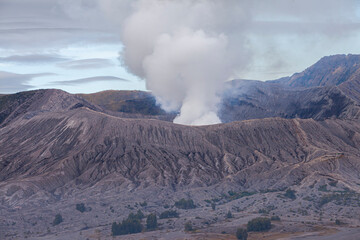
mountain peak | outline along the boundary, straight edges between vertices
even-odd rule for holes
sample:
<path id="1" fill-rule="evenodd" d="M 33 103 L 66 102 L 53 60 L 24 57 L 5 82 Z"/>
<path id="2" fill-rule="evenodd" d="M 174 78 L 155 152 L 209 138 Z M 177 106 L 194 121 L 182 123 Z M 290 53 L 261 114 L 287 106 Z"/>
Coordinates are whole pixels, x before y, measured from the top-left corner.
<path id="1" fill-rule="evenodd" d="M 305 87 L 332 86 L 336 86 L 341 84 L 344 82 L 355 79 L 360 77 L 360 55 L 356 55 L 350 54 L 347 55 L 343 54 L 338 54 L 340 55 L 335 55 L 323 57 L 317 62 L 302 72 L 295 74 L 281 82 L 288 86 L 295 87 Z"/>

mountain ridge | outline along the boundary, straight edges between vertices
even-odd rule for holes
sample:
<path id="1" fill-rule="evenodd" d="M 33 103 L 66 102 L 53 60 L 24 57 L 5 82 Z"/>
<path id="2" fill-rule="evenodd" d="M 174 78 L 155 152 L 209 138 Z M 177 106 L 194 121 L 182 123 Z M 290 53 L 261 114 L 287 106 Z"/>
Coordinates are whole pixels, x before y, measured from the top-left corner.
<path id="1" fill-rule="evenodd" d="M 354 84 L 354 80 L 344 82 L 337 86 L 321 86 L 305 88 L 290 87 L 276 82 L 238 81 L 227 82 L 221 115 L 228 123 L 204 126 L 186 126 L 169 122 L 173 116 L 165 114 L 154 115 L 148 114 L 156 104 L 140 92 L 111 92 L 116 98 L 123 97 L 127 112 L 118 112 L 105 109 L 106 102 L 114 100 L 114 96 L 110 96 L 101 106 L 89 102 L 97 99 L 91 96 L 86 99 L 60 90 L 40 90 L 0 96 L 0 197 L 0 216 L 7 216 L 0 221 L 0 238 L 15 238 L 19 236 L 19 228 L 35 239 L 57 239 L 59 234 L 65 238 L 87 237 L 91 238 L 96 230 L 101 231 L 98 236 L 108 239 L 112 221 L 119 221 L 132 212 L 140 210 L 147 214 L 164 212 L 167 208 L 175 209 L 175 202 L 182 198 L 193 200 L 196 206 L 193 210 L 176 209 L 180 214 L 180 218 L 171 221 L 158 219 L 161 224 L 157 237 L 163 231 L 169 231 L 176 236 L 183 228 L 186 221 L 191 221 L 204 231 L 215 228 L 220 234 L 225 226 L 233 233 L 236 226 L 242 226 L 251 216 L 281 216 L 281 223 L 275 223 L 275 231 L 294 231 L 293 223 L 302 231 L 307 232 L 310 228 L 306 222 L 317 225 L 332 224 L 329 219 L 338 218 L 352 226 L 358 226 L 358 200 L 360 196 L 360 135 L 359 104 L 355 99 L 359 90 L 354 89 L 348 94 L 346 83 Z M 151 104 L 137 112 L 138 107 L 132 100 L 139 98 Z M 57 226 L 49 225 L 60 211 L 65 221 Z M 87 210 L 80 214 L 73 209 L 80 203 L 85 204 Z M 236 217 L 230 220 L 224 216 L 230 210 Z M 293 191 L 294 199 L 286 198 L 286 191 Z M 134 239 L 143 237 L 140 232 Z"/>

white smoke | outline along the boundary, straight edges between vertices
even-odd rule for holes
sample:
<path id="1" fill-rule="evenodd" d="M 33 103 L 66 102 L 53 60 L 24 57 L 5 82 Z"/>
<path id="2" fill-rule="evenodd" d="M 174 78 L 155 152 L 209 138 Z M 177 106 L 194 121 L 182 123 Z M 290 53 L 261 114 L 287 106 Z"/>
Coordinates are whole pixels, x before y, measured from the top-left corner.
<path id="1" fill-rule="evenodd" d="M 179 1 L 141 0 L 134 5 L 134 11 L 125 21 L 122 34 L 122 40 L 125 47 L 123 54 L 125 64 L 131 72 L 145 79 L 147 88 L 152 91 L 163 108 L 167 111 L 181 111 L 173 122 L 190 125 L 200 125 L 213 124 L 221 122 L 217 114 L 217 106 L 220 100 L 219 94 L 221 94 L 223 82 L 231 77 L 235 65 L 243 62 L 234 60 L 243 58 L 244 54 L 236 56 L 237 51 L 246 52 L 239 41 L 236 50 L 231 47 L 232 43 L 228 35 L 220 25 L 220 21 L 215 19 L 218 13 L 222 11 L 227 12 L 232 8 L 220 9 L 224 7 L 213 1 L 199 1 L 187 0 Z"/>
<path id="2" fill-rule="evenodd" d="M 276 0 L 270 1 L 244 0 L 94 0 L 99 2 L 106 15 L 116 20 L 116 24 L 121 31 L 121 40 L 124 46 L 121 58 L 129 71 L 145 80 L 147 88 L 152 91 L 163 108 L 168 111 L 181 111 L 175 122 L 193 125 L 211 124 L 220 122 L 217 112 L 217 107 L 222 89 L 223 81 L 233 77 L 249 79 L 264 79 L 264 76 L 275 76 L 271 79 L 285 76 L 304 69 L 325 55 L 350 52 L 357 53 L 359 38 L 360 4 L 358 0 L 320 0 L 316 1 L 306 0 Z"/>

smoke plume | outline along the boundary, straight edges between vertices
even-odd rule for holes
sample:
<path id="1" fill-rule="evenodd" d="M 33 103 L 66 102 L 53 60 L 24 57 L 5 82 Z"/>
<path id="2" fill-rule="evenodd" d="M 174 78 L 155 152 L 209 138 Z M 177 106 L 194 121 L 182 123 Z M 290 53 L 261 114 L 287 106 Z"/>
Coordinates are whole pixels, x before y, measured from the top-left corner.
<path id="1" fill-rule="evenodd" d="M 229 13 L 233 11 L 229 6 L 225 8 L 215 1 L 195 1 L 191 0 L 177 1 L 143 0 L 135 3 L 133 12 L 125 21 L 122 34 L 122 40 L 125 47 L 123 54 L 124 63 L 131 72 L 145 79 L 147 88 L 153 92 L 157 100 L 166 111 L 180 111 L 179 115 L 175 118 L 174 123 L 193 125 L 200 125 L 213 124 L 221 122 L 217 114 L 217 107 L 219 103 L 223 82 L 232 76 L 234 67 L 243 61 L 245 49 L 238 41 L 236 48 L 233 47 L 234 43 L 221 22 L 215 18 L 221 11 Z M 237 13 L 241 20 L 241 11 Z M 241 55 L 236 54 L 241 51 Z"/>
<path id="2" fill-rule="evenodd" d="M 357 53 L 359 44 L 360 3 L 356 0 L 321 0 L 317 1 L 303 0 L 275 0 L 271 1 L 247 0 L 134 0 L 99 0 L 101 5 L 107 16 L 113 16 L 121 30 L 121 41 L 124 47 L 121 57 L 124 64 L 130 72 L 146 80 L 146 87 L 153 92 L 157 100 L 166 111 L 180 111 L 174 122 L 192 125 L 212 124 L 220 122 L 217 113 L 223 82 L 230 78 L 256 79 L 267 80 L 285 76 L 304 69 L 325 55 L 350 52 Z"/>

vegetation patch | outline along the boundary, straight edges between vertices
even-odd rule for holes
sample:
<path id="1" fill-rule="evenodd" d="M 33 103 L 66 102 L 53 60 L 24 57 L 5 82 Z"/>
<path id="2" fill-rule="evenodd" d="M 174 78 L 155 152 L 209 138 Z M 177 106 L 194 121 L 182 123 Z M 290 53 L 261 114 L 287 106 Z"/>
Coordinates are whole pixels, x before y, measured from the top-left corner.
<path id="1" fill-rule="evenodd" d="M 236 232 L 236 235 L 237 239 L 242 240 L 247 240 L 248 235 L 247 230 L 242 228 L 238 228 Z"/>
<path id="2" fill-rule="evenodd" d="M 80 211 L 82 213 L 86 211 L 86 208 L 84 203 L 80 203 L 76 204 L 76 210 Z"/>
<path id="3" fill-rule="evenodd" d="M 157 217 L 155 213 L 154 215 L 153 213 L 149 215 L 148 214 L 146 222 L 146 226 L 148 230 L 152 230 L 156 229 L 158 225 L 157 221 Z"/>
<path id="4" fill-rule="evenodd" d="M 343 192 L 334 192 L 330 194 L 323 195 L 319 200 L 318 202 L 318 206 L 321 207 L 328 203 L 333 202 L 337 205 L 348 206 L 349 206 L 352 204 L 356 207 L 360 206 L 359 205 L 359 200 L 360 194 L 357 193 L 353 191 L 345 191 Z"/>
<path id="5" fill-rule="evenodd" d="M 268 205 L 270 206 L 266 206 L 265 208 L 261 209 L 259 209 L 258 213 L 265 214 L 269 214 L 270 212 L 271 211 L 276 209 L 276 207 L 272 205 Z"/>
<path id="6" fill-rule="evenodd" d="M 53 223 L 53 226 L 60 224 L 62 221 L 63 223 L 63 219 L 61 214 L 57 214 L 54 219 L 52 225 Z"/>
<path id="7" fill-rule="evenodd" d="M 278 216 L 271 216 L 270 220 L 273 221 L 281 221 L 280 217 Z"/>
<path id="8" fill-rule="evenodd" d="M 132 213 L 131 212 L 128 216 L 128 219 L 136 219 L 141 221 L 141 218 L 142 220 L 145 216 L 142 212 L 141 210 L 138 210 L 136 214 Z"/>
<path id="9" fill-rule="evenodd" d="M 247 225 L 247 231 L 253 231 L 257 232 L 266 231 L 270 229 L 271 229 L 271 221 L 269 218 L 265 218 L 259 217 L 254 219 L 253 219 L 248 222 Z"/>
<path id="10" fill-rule="evenodd" d="M 296 191 L 289 188 L 290 189 L 287 189 L 284 195 L 284 197 L 294 200 L 296 199 Z"/>
<path id="11" fill-rule="evenodd" d="M 231 201 L 245 197 L 250 196 L 256 194 L 256 192 L 250 192 L 244 191 L 242 192 L 228 191 L 228 195 L 225 195 L 224 197 L 227 201 Z"/>
<path id="12" fill-rule="evenodd" d="M 196 208 L 196 207 L 192 199 L 189 199 L 187 200 L 183 198 L 184 199 L 178 200 L 180 201 L 175 202 L 175 206 L 180 209 L 192 209 Z"/>
<path id="13" fill-rule="evenodd" d="M 320 191 L 324 192 L 328 192 L 327 185 L 325 184 L 323 185 L 322 185 L 317 189 Z"/>
<path id="14" fill-rule="evenodd" d="M 233 216 L 231 212 L 232 211 L 228 211 L 226 215 L 227 220 L 228 219 L 233 218 Z"/>
<path id="15" fill-rule="evenodd" d="M 176 218 L 180 217 L 179 216 L 178 212 L 174 210 L 168 210 L 163 212 L 162 212 L 159 217 L 161 219 Z"/>
<path id="16" fill-rule="evenodd" d="M 189 232 L 187 231 L 193 231 L 194 230 L 191 222 L 189 221 L 185 223 L 184 227 L 185 231 Z"/>
<path id="17" fill-rule="evenodd" d="M 119 223 L 113 222 L 111 230 L 112 234 L 112 236 L 122 235 L 138 233 L 142 231 L 143 227 L 139 219 L 129 218 L 128 218 Z"/>

